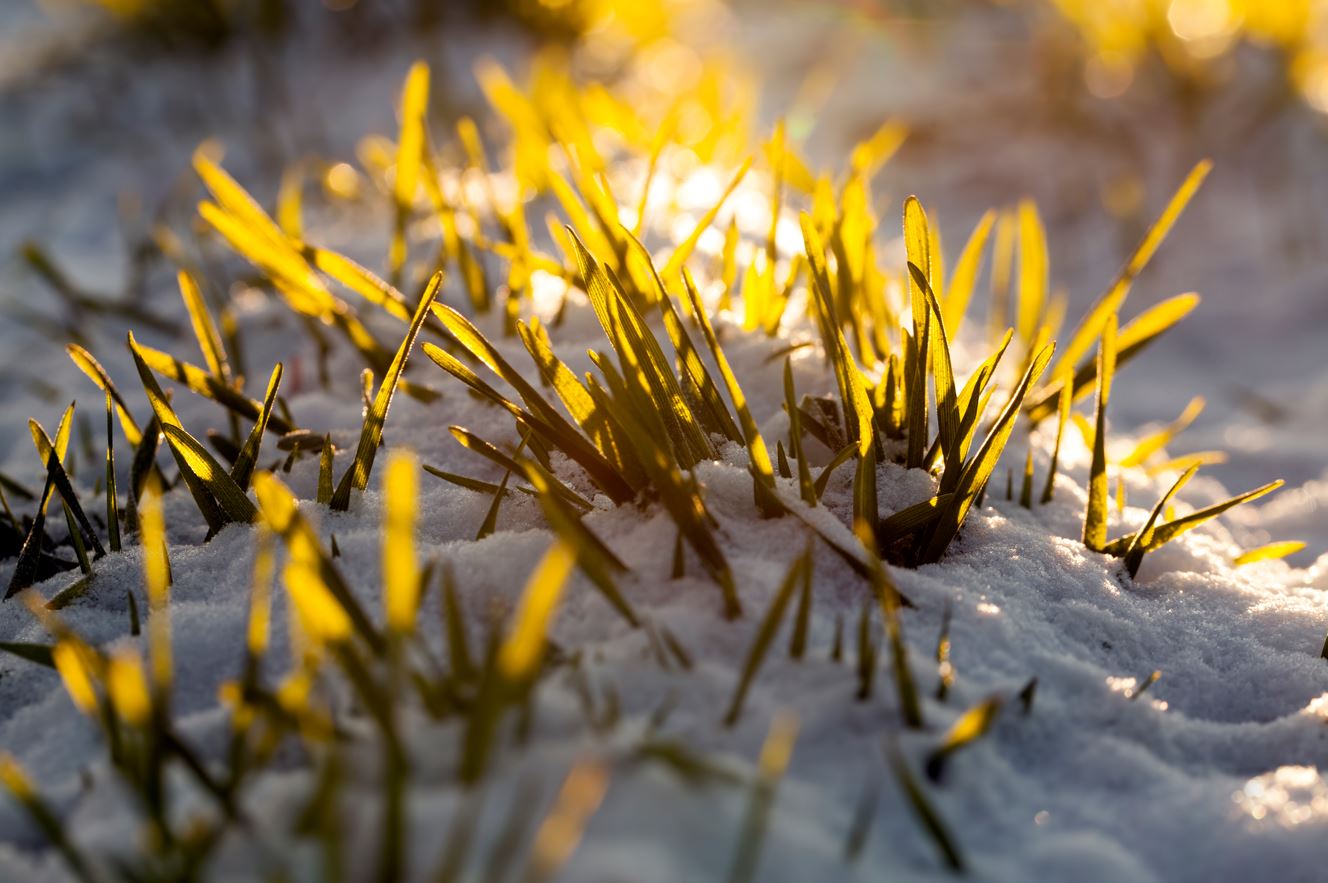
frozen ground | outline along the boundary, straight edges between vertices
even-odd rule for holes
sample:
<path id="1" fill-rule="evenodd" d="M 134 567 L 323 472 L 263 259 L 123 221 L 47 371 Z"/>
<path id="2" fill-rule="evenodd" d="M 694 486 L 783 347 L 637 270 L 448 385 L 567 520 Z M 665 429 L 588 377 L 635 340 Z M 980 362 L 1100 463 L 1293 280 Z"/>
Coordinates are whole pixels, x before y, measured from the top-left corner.
<path id="1" fill-rule="evenodd" d="M 808 533 L 797 520 L 755 521 L 741 451 L 700 471 L 750 615 L 736 624 L 719 616 L 718 593 L 690 560 L 687 579 L 668 580 L 673 530 L 660 511 L 604 510 L 587 519 L 638 576 L 623 583 L 633 602 L 684 642 L 694 667 L 661 667 L 643 633 L 630 630 L 578 579 L 553 629 L 555 643 L 585 650 L 585 673 L 598 707 L 617 694 L 623 720 L 608 733 L 588 730 L 571 675 L 556 675 L 541 692 L 531 746 L 510 752 L 493 784 L 470 796 L 449 785 L 456 731 L 420 725 L 413 738 L 412 869 L 423 879 L 436 860 L 446 826 L 460 813 L 479 814 L 482 845 L 470 870 L 476 880 L 500 876 L 501 830 L 515 808 L 532 807 L 532 829 L 572 759 L 590 754 L 612 762 L 610 790 L 563 878 L 594 881 L 722 879 L 729 873 L 749 791 L 723 782 L 690 789 L 663 766 L 639 760 L 642 744 L 679 741 L 746 776 L 776 709 L 795 711 L 802 727 L 758 867 L 757 880 L 928 879 L 947 876 L 889 775 L 882 751 L 895 736 L 915 767 L 960 711 L 994 693 L 1009 699 L 991 736 L 955 757 L 943 784 L 929 790 L 979 880 L 1323 880 L 1328 816 L 1328 664 L 1317 656 L 1328 621 L 1328 560 L 1316 501 L 1328 499 L 1322 443 L 1328 385 L 1315 359 L 1324 330 L 1322 232 L 1308 222 L 1277 218 L 1276 206 L 1309 213 L 1324 141 L 1302 120 L 1274 142 L 1289 158 L 1274 165 L 1251 144 L 1213 144 L 1132 104 L 1117 126 L 1150 126 L 1142 155 L 1123 160 L 1110 138 L 1066 140 L 1030 73 L 992 87 L 990 100 L 951 113 L 933 99 L 950 83 L 953 53 L 994 65 L 1014 35 L 974 46 L 974 34 L 875 29 L 854 21 L 860 42 L 822 110 L 844 133 L 819 127 L 812 144 L 828 157 L 890 113 L 917 116 L 920 140 L 882 173 L 891 204 L 914 190 L 938 210 L 948 242 L 956 243 L 984 207 L 1034 192 L 1048 219 L 1054 275 L 1081 308 L 1109 278 L 1136 231 L 1106 218 L 1095 193 L 1104 167 L 1142 171 L 1150 216 L 1195 157 L 1214 151 L 1219 167 L 1131 298 L 1128 314 L 1181 290 L 1200 289 L 1206 302 L 1165 344 L 1123 371 L 1113 404 L 1113 435 L 1126 448 L 1129 426 L 1172 417 L 1193 392 L 1209 395 L 1207 423 L 1190 431 L 1186 448 L 1238 448 L 1222 478 L 1236 491 L 1282 475 L 1294 484 L 1259 509 L 1189 534 L 1147 559 L 1137 582 L 1078 543 L 1088 453 L 1071 430 L 1054 504 L 1027 512 L 994 490 L 943 564 L 895 574 L 915 606 L 903 620 L 915 671 L 928 696 L 936 680 L 931 656 L 945 606 L 950 605 L 956 686 L 947 704 L 925 703 L 926 731 L 901 734 L 886 663 L 870 700 L 857 702 L 852 640 L 841 664 L 828 659 L 837 617 L 856 624 L 864 589 L 841 560 L 819 546 L 809 659 L 793 664 L 777 643 L 734 730 L 719 725 L 759 615 Z M 291 94 L 304 97 L 290 124 L 251 139 L 251 73 L 233 57 L 202 62 L 202 71 L 158 60 L 150 73 L 88 96 L 88 72 L 77 69 L 11 87 L 0 99 L 0 255 L 28 237 L 46 243 L 88 288 L 115 291 L 128 272 L 114 228 L 116 194 L 134 190 L 156 205 L 186 168 L 188 151 L 210 133 L 235 144 L 226 164 L 260 195 L 275 187 L 261 167 L 268 136 L 346 157 L 359 134 L 391 128 L 391 102 L 410 57 L 420 53 L 462 85 L 456 106 L 471 107 L 469 63 L 479 52 L 515 53 L 510 45 L 484 33 L 460 46 L 382 44 L 341 65 L 308 70 L 314 38 L 278 55 Z M 207 544 L 187 494 L 169 496 L 179 705 L 187 733 L 205 752 L 218 750 L 227 725 L 215 689 L 238 665 L 252 552 L 251 530 L 233 526 Z M 84 843 L 114 852 L 133 843 L 134 830 L 105 769 L 97 736 L 44 669 L 0 659 L 0 746 L 17 755 L 80 830 Z M 550 539 L 533 504 L 517 497 L 503 507 L 497 535 L 473 541 L 489 500 L 422 476 L 420 546 L 452 563 L 473 620 L 510 605 Z M 92 387 L 51 343 L 8 317 L 1 324 L 0 469 L 27 478 L 37 471 L 23 420 L 32 415 L 50 427 L 71 397 L 94 419 L 101 409 Z M 512 442 L 510 422 L 476 403 L 420 359 L 414 370 L 446 394 L 430 408 L 401 396 L 389 417 L 387 440 L 448 471 L 494 478 L 488 466 L 441 432 L 451 422 Z M 298 422 L 353 447 L 360 420 L 358 400 L 326 396 L 312 384 L 314 351 L 278 305 L 255 300 L 241 318 L 253 375 L 279 359 L 303 365 L 305 384 L 285 389 Z M 250 800 L 263 837 L 228 843 L 219 879 L 249 879 L 273 868 L 286 827 L 312 782 L 294 767 L 269 774 Z M 138 589 L 141 563 L 136 549 L 101 561 L 94 595 L 68 611 L 70 622 L 96 641 L 125 635 L 125 588 Z M 325 535 L 335 532 L 348 575 L 377 586 L 379 495 L 372 488 L 344 516 L 313 510 Z M 743 338 L 729 325 L 726 348 L 768 434 L 780 432 L 778 375 L 763 361 L 781 342 Z M 0 804 L 0 879 L 64 879 L 27 824 L 9 803 Z M 780 24 L 744 36 L 772 56 L 797 61 L 810 33 L 849 34 L 846 24 L 798 10 Z M 135 387 L 119 319 L 80 323 L 92 349 L 127 391 Z M 1308 539 L 1303 570 L 1276 561 L 1233 570 L 1234 553 L 1268 539 Z M 600 336 L 589 309 L 577 303 L 555 344 L 577 369 Z M 878 477 L 883 514 L 931 493 L 927 477 L 886 466 Z M 1305 395 L 1297 416 L 1266 424 L 1236 408 L 1238 385 L 1288 406 Z M 1133 474 L 1126 513 L 1112 512 L 1112 536 L 1139 525 L 1160 488 Z M 0 275 L 0 303 L 35 305 L 48 297 L 14 261 Z M 860 858 L 842 860 L 855 809 L 874 793 L 878 809 Z M 41 632 L 13 602 L 0 607 L 0 639 L 40 640 Z M 833 383 L 807 350 L 797 363 L 799 391 L 828 391 Z M 216 425 L 217 410 L 182 392 L 177 403 L 190 429 Z M 353 246 L 364 219 L 334 216 L 323 228 L 336 245 Z M 164 272 L 147 279 L 162 313 L 184 318 Z M 851 507 L 847 470 L 830 483 L 827 507 L 845 520 Z M 1225 495 L 1215 480 L 1199 478 L 1183 494 L 1194 507 Z M 313 496 L 317 463 L 305 458 L 289 477 L 298 495 Z M 373 785 L 346 807 L 349 832 L 373 809 Z M 1039 685 L 1028 715 L 1013 696 L 1033 676 Z M 334 389 L 355 389 L 355 366 L 343 360 Z M 1163 677 L 1137 700 L 1129 690 L 1154 669 Z M 296 879 L 317 879 L 321 865 L 304 855 Z M 772 91 L 795 91 L 795 77 L 775 71 Z M 186 219 L 192 197 L 175 201 L 176 219 Z M 1048 439 L 1034 437 L 1042 476 Z M 169 129 L 182 105 L 198 116 Z M 386 221 L 373 219 L 371 258 Z M 655 733 L 649 723 L 661 707 L 672 708 Z"/>

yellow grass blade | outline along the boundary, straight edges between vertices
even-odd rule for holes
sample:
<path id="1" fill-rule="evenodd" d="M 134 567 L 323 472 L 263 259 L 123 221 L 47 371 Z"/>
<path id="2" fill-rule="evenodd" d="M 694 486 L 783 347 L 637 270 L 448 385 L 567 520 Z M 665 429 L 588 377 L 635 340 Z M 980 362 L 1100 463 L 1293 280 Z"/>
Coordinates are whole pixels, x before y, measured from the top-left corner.
<path id="1" fill-rule="evenodd" d="M 1301 551 L 1308 545 L 1302 541 L 1281 541 L 1267 544 L 1247 551 L 1236 557 L 1233 562 L 1235 566 L 1239 567 L 1261 561 L 1281 559 Z"/>
<path id="2" fill-rule="evenodd" d="M 382 561 L 383 586 L 386 620 L 389 630 L 398 635 L 408 635 L 414 631 L 420 591 L 419 571 L 415 544 L 418 486 L 417 463 L 413 455 L 407 452 L 396 452 L 389 458 L 384 479 L 384 502 Z"/>
<path id="3" fill-rule="evenodd" d="M 536 566 L 526 585 L 515 616 L 515 620 L 499 651 L 497 667 L 505 679 L 513 683 L 524 683 L 535 674 L 543 656 L 549 623 L 560 600 L 575 563 L 575 550 L 566 542 L 560 539 L 555 541 Z"/>

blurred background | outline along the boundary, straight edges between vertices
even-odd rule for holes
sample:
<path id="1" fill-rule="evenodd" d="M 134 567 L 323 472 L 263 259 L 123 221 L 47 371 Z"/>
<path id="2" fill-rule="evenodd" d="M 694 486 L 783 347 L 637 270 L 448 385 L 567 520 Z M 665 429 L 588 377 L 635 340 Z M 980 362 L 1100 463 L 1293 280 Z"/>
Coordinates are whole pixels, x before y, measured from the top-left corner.
<path id="1" fill-rule="evenodd" d="M 909 135 L 876 182 L 882 218 L 894 218 L 905 194 L 920 195 L 954 254 L 984 210 L 1034 197 L 1047 224 L 1053 289 L 1066 292 L 1072 320 L 1099 295 L 1189 168 L 1206 155 L 1216 168 L 1131 295 L 1129 314 L 1183 291 L 1198 290 L 1205 300 L 1197 312 L 1123 374 L 1112 420 L 1123 429 L 1172 420 L 1191 395 L 1204 395 L 1208 408 L 1171 453 L 1222 449 L 1230 458 L 1211 470 L 1236 490 L 1282 476 L 1291 486 L 1265 507 L 1263 526 L 1280 539 L 1318 537 L 1318 499 L 1328 502 L 1328 345 L 1328 185 L 1320 171 L 1328 154 L 1328 2 L 1305 0 L 493 0 L 2 0 L 0 18 L 0 407 L 63 398 L 35 368 L 34 354 L 96 312 L 98 320 L 133 325 L 135 304 L 170 278 L 155 228 L 190 224 L 197 193 L 188 170 L 189 154 L 206 138 L 225 145 L 227 167 L 256 194 L 275 195 L 284 168 L 299 160 L 353 212 L 368 133 L 395 130 L 395 96 L 410 61 L 420 56 L 434 67 L 431 118 L 448 126 L 463 113 L 485 119 L 485 102 L 472 71 L 483 57 L 518 72 L 546 52 L 562 53 L 585 81 L 626 82 L 646 97 L 706 78 L 751 114 L 743 123 L 763 139 L 780 119 L 814 168 L 840 167 L 854 144 L 894 118 Z M 699 131 L 720 121 L 688 119 Z"/>

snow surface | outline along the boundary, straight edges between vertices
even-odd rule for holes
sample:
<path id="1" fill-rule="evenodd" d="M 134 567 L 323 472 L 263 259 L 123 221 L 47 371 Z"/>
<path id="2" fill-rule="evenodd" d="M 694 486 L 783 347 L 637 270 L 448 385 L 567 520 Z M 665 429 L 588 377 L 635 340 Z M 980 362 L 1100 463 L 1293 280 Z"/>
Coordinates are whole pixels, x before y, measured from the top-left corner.
<path id="1" fill-rule="evenodd" d="M 1232 556 L 1266 539 L 1311 538 L 1308 560 L 1324 549 L 1319 502 L 1326 501 L 1323 393 L 1297 418 L 1269 427 L 1220 407 L 1198 449 L 1253 433 L 1284 462 L 1233 463 L 1232 490 L 1242 490 L 1296 467 L 1301 485 L 1255 510 L 1191 532 L 1147 558 L 1137 581 L 1079 543 L 1088 456 L 1076 431 L 1067 432 L 1054 504 L 1023 510 L 994 487 L 942 563 L 893 574 L 915 606 L 903 615 L 912 666 L 926 695 L 924 732 L 903 731 L 884 660 L 871 699 L 858 702 L 853 640 L 840 663 L 828 658 L 837 619 L 851 636 L 866 589 L 838 556 L 817 543 L 811 642 L 804 662 L 789 661 L 782 632 L 733 730 L 719 723 L 761 612 L 810 533 L 797 519 L 757 520 L 740 449 L 698 470 L 749 615 L 735 623 L 722 619 L 719 592 L 690 557 L 685 579 L 669 580 L 674 532 L 662 510 L 602 505 L 586 521 L 634 571 L 622 586 L 634 605 L 686 645 L 693 668 L 660 665 L 643 630 L 632 630 L 578 577 L 552 629 L 558 646 L 578 649 L 597 705 L 616 694 L 622 720 L 607 733 L 587 728 L 571 673 L 553 675 L 539 691 L 530 743 L 506 750 L 490 783 L 470 794 L 451 784 L 459 732 L 421 720 L 411 728 L 411 877 L 427 879 L 454 818 L 478 816 L 474 880 L 522 868 L 524 857 L 502 855 L 503 826 L 522 808 L 531 832 L 573 760 L 592 755 L 612 761 L 611 788 L 562 878 L 597 882 L 720 879 L 730 870 L 750 791 L 721 782 L 695 788 L 636 753 L 647 740 L 678 741 L 747 778 L 776 709 L 796 712 L 801 729 L 759 862 L 760 881 L 948 878 L 887 770 L 882 749 L 896 740 L 915 768 L 960 711 L 993 694 L 1009 699 L 991 735 L 955 756 L 932 798 L 958 840 L 975 880 L 1323 880 L 1328 824 L 1328 667 L 1318 654 L 1328 620 L 1328 556 L 1304 570 L 1274 561 L 1233 569 Z M 1268 273 L 1269 258 L 1245 241 L 1253 221 L 1238 212 L 1241 193 L 1265 192 L 1259 178 L 1224 179 L 1219 171 L 1132 300 L 1131 309 L 1196 286 L 1210 297 L 1176 338 L 1123 371 L 1112 405 L 1120 427 L 1173 416 L 1191 393 L 1294 374 L 1304 388 L 1328 389 L 1309 346 L 1323 335 L 1308 304 L 1322 265 L 1277 266 L 1277 293 L 1248 306 L 1247 285 Z M 176 128 L 77 145 L 80 98 L 44 104 L 29 87 L 2 98 L 0 249 L 31 236 L 49 242 L 79 280 L 112 291 L 126 269 L 108 227 L 121 186 L 161 198 L 202 136 L 216 132 L 244 147 L 246 123 L 233 108 Z M 193 502 L 179 489 L 165 500 L 172 547 L 176 698 L 182 729 L 206 756 L 219 756 L 229 724 L 214 696 L 239 667 L 253 547 L 252 529 L 233 525 L 206 544 Z M 0 747 L 17 755 L 68 819 L 83 846 L 112 855 L 133 849 L 139 831 L 106 767 L 96 730 L 72 706 L 50 671 L 0 658 Z M 511 607 L 550 538 L 534 503 L 516 494 L 502 506 L 496 535 L 474 541 L 489 499 L 421 475 L 420 549 L 452 565 L 474 630 Z M 38 469 L 22 420 L 33 415 L 50 427 L 71 397 L 99 428 L 100 397 L 58 350 L 14 320 L 1 322 L 0 469 L 28 480 Z M 986 174 L 902 155 L 882 176 L 893 197 L 914 189 L 939 210 L 952 242 L 982 207 L 1024 193 L 1033 168 L 1071 178 L 1075 150 L 1043 131 L 989 153 Z M 348 157 L 355 136 L 391 127 L 391 100 L 411 56 L 435 47 L 393 43 L 347 65 L 294 74 L 319 47 L 312 38 L 281 57 L 300 87 L 320 80 L 312 100 L 328 154 Z M 240 318 L 252 375 L 280 359 L 288 364 L 286 395 L 298 423 L 353 449 L 361 417 L 358 399 L 317 389 L 314 349 L 280 305 L 252 296 Z M 515 443 L 511 423 L 417 358 L 410 373 L 445 392 L 432 407 L 398 396 L 385 439 L 439 468 L 493 480 L 494 468 L 452 441 L 444 426 L 461 424 L 492 440 Z M 254 879 L 291 858 L 282 835 L 314 783 L 293 758 L 281 760 L 247 795 L 257 835 L 227 842 L 215 879 Z M 1081 303 L 1108 280 L 1118 257 L 1108 224 L 1053 198 L 1047 212 L 1055 273 Z M 244 66 L 225 56 L 180 70 L 158 59 L 155 83 L 127 80 L 123 103 L 105 113 L 125 127 L 172 118 L 171 102 L 206 81 L 243 109 L 247 85 L 214 76 Z M 326 538 L 335 532 L 343 570 L 376 610 L 381 470 L 344 515 L 303 504 Z M 140 592 L 141 556 L 133 549 L 100 561 L 93 593 L 64 613 L 75 628 L 97 643 L 127 640 L 127 591 Z M 721 318 L 726 351 L 770 440 L 781 432 L 779 363 L 765 360 L 787 341 L 748 337 Z M 358 746 L 345 813 L 349 880 L 369 875 L 376 794 L 372 740 Z M 67 880 L 21 812 L 0 801 L 0 879 Z M 825 113 L 849 120 L 931 100 L 886 77 L 879 95 L 838 94 Z M 387 215 L 319 218 L 326 239 L 377 260 Z M 118 319 L 81 324 L 93 350 L 127 393 L 137 388 Z M 554 347 L 578 371 L 602 340 L 590 309 L 576 296 Z M 888 464 L 877 477 L 883 515 L 930 495 L 932 479 Z M 1137 527 L 1163 488 L 1134 471 L 1126 475 L 1129 508 L 1112 512 L 1111 536 Z M 934 644 L 948 607 L 956 683 L 947 703 L 934 702 Z M 494 34 L 480 34 L 434 68 L 464 78 L 475 53 L 517 51 Z M 847 864 L 842 855 L 857 806 L 875 792 L 880 800 L 862 855 Z M 0 640 L 43 640 L 29 614 L 15 603 L 0 605 Z M 814 349 L 795 356 L 799 392 L 829 392 L 834 385 Z M 3 273 L 3 302 L 34 305 L 47 295 L 14 264 Z M 226 160 L 257 194 L 273 193 L 256 147 Z M 181 391 L 176 400 L 185 425 L 196 433 L 220 420 L 217 408 Z M 831 479 L 824 507 L 845 523 L 852 506 L 847 468 Z M 1216 501 L 1227 492 L 1203 473 L 1181 495 L 1189 507 Z M 306 457 L 285 477 L 301 498 L 313 497 L 318 464 Z M 153 304 L 182 319 L 167 273 L 149 277 Z M 1031 444 L 1043 476 L 1050 439 L 1042 432 L 1010 442 L 1011 463 Z M 355 360 L 334 358 L 333 390 L 356 389 Z M 298 880 L 320 879 L 319 857 L 310 851 L 289 863 Z M 798 44 L 797 17 L 782 32 L 751 37 L 761 46 Z M 1149 193 L 1159 200 L 1191 157 L 1174 158 Z M 272 659 L 284 659 L 284 604 L 277 603 Z M 68 94 L 87 75 L 65 70 L 48 89 Z M 1013 697 L 1033 676 L 1039 682 L 1030 714 Z M 177 783 L 188 811 L 209 812 L 207 801 Z M 79 491 L 91 500 L 92 467 L 79 460 Z M 1163 677 L 1137 700 L 1129 692 L 1154 669 Z M 430 597 L 420 621 L 438 622 L 437 597 Z M 1274 351 L 1250 352 L 1249 338 L 1278 342 Z M 65 575 L 38 587 L 48 596 L 73 579 Z M 375 326 L 386 340 L 400 332 L 389 321 Z M 929 76 L 946 69 L 939 49 Z"/>

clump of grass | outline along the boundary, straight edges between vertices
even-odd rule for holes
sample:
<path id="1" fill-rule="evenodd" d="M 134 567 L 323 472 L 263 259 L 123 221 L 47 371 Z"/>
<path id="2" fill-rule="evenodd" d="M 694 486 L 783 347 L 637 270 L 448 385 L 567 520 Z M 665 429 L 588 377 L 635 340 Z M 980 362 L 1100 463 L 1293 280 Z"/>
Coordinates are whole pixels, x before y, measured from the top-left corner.
<path id="1" fill-rule="evenodd" d="M 201 148 L 193 165 L 209 195 L 197 210 L 211 232 L 260 273 L 256 284 L 285 305 L 309 334 L 321 364 L 339 345 L 362 361 L 361 383 L 344 394 L 364 401 L 359 444 L 338 480 L 332 438 L 298 426 L 280 395 L 285 368 L 274 366 L 261 399 L 249 398 L 233 318 L 227 308 L 214 317 L 200 279 L 181 271 L 179 285 L 201 364 L 128 338 L 149 408 L 142 423 L 105 368 L 82 344 L 69 344 L 69 356 L 102 392 L 108 427 L 105 449 L 106 525 L 111 553 L 136 542 L 148 601 L 144 639 L 96 648 L 57 613 L 90 586 L 106 547 L 73 487 L 72 405 L 52 438 L 35 423 L 44 486 L 39 496 L 11 479 L 0 488 L 35 508 L 25 531 L 3 498 L 15 534 L 25 537 L 7 595 L 24 594 L 53 644 L 0 644 L 0 650 L 58 671 L 76 707 L 98 722 L 115 769 L 154 836 L 144 867 L 201 868 L 222 836 L 248 837 L 238 810 L 253 778 L 293 743 L 317 760 L 316 788 L 296 834 L 313 840 L 331 868 L 343 859 L 335 805 L 347 787 L 337 698 L 349 694 L 381 750 L 375 875 L 394 880 L 404 872 L 415 764 L 405 722 L 407 703 L 431 720 L 453 724 L 462 733 L 452 778 L 467 788 L 482 783 L 511 742 L 530 732 L 535 693 L 544 678 L 560 667 L 586 679 L 577 655 L 560 652 L 548 641 L 551 624 L 578 571 L 673 677 L 694 667 L 692 655 L 664 624 L 651 620 L 631 591 L 637 575 L 593 528 L 597 494 L 616 507 L 659 508 L 672 523 L 674 579 L 688 575 L 689 554 L 717 587 L 716 606 L 726 617 L 743 614 L 742 583 L 729 562 L 727 527 L 716 517 L 700 468 L 725 456 L 744 463 L 751 477 L 751 515 L 794 519 L 807 528 L 807 545 L 790 564 L 757 626 L 722 722 L 733 727 L 792 606 L 789 657 L 807 660 L 812 632 L 816 543 L 823 543 L 864 579 L 854 672 L 858 698 L 875 702 L 882 656 L 900 726 L 923 733 L 928 728 L 904 635 L 904 608 L 893 568 L 932 565 L 952 556 L 1023 416 L 1033 425 L 1057 414 L 1055 445 L 1040 502 L 1051 503 L 1062 440 L 1068 423 L 1082 424 L 1093 453 L 1082 539 L 1087 547 L 1122 559 L 1133 576 L 1145 554 L 1277 483 L 1179 517 L 1168 511 L 1199 463 L 1190 463 L 1136 531 L 1108 542 L 1107 408 L 1118 369 L 1172 327 L 1198 303 L 1181 294 L 1117 326 L 1131 285 L 1208 171 L 1199 164 L 1103 296 L 1060 346 L 1063 303 L 1052 295 L 1046 233 L 1032 203 L 986 214 L 948 269 L 934 222 L 916 196 L 904 201 L 905 264 L 887 268 L 878 258 L 871 181 L 903 132 L 889 123 L 856 149 L 839 181 L 808 171 L 781 125 L 756 151 L 735 114 L 719 113 L 707 89 L 685 98 L 704 103 L 719 123 L 707 139 L 691 140 L 674 121 L 653 127 L 613 92 L 580 90 L 562 70 L 541 69 L 529 94 L 486 67 L 480 78 L 488 96 L 511 128 L 516 199 L 496 193 L 478 126 L 463 119 L 456 132 L 464 169 L 483 181 L 485 205 L 447 184 L 428 113 L 429 68 L 412 66 L 402 93 L 402 127 L 395 145 L 369 145 L 364 170 L 391 209 L 385 280 L 341 254 L 307 241 L 300 196 L 302 170 L 287 172 L 274 218 Z M 351 582 L 334 535 L 327 542 L 279 474 L 318 452 L 316 504 L 348 511 L 369 486 L 392 404 L 399 392 L 428 407 L 447 426 L 445 394 L 421 383 L 414 347 L 464 389 L 512 419 L 516 447 L 497 443 L 461 426 L 449 426 L 461 445 L 503 472 L 496 483 L 425 466 L 432 475 L 488 498 L 478 538 L 497 533 L 501 506 L 517 494 L 533 497 L 553 536 L 513 613 L 492 619 L 480 640 L 448 562 L 422 561 L 416 538 L 418 465 L 412 454 L 387 447 L 383 486 L 382 611 L 370 611 Z M 161 495 L 184 485 L 211 536 L 231 524 L 253 525 L 256 550 L 245 642 L 236 675 L 221 691 L 233 719 L 225 764 L 204 763 L 174 727 L 169 690 L 171 573 Z M 738 285 L 741 246 L 736 220 L 729 221 L 716 262 L 723 299 L 749 332 L 777 337 L 787 324 L 806 322 L 834 381 L 833 394 L 798 398 L 793 359 L 804 344 L 782 346 L 783 406 L 789 422 L 772 453 L 740 380 L 740 364 L 707 289 L 697 283 L 702 242 L 759 163 L 769 176 L 772 225 Z M 666 255 L 643 244 L 650 182 L 666 151 L 677 147 L 734 169 L 716 199 Z M 594 759 L 575 765 L 535 838 L 528 877 L 546 880 L 566 861 L 603 796 L 610 767 Z M 528 316 L 536 272 L 585 293 L 603 336 L 580 377 L 558 354 L 561 311 L 546 324 Z M 775 718 L 753 789 L 731 876 L 753 879 L 777 784 L 797 733 L 792 717 Z M 952 356 L 989 248 L 993 251 L 990 350 L 963 382 Z M 904 799 L 950 869 L 963 870 L 956 842 L 900 752 L 887 756 Z M 969 709 L 943 734 L 924 764 L 937 781 L 950 757 L 989 731 L 1003 701 L 992 697 Z M 882 518 L 877 493 L 886 458 L 935 477 L 935 493 Z M 216 804 L 218 820 L 200 836 L 180 829 L 168 777 L 190 776 Z M 648 186 L 632 200 L 613 193 L 599 129 L 613 129 L 624 152 L 646 161 Z M 14 766 L 0 765 L 5 780 L 77 873 L 87 862 Z M 694 782 L 724 778 L 686 747 L 652 735 L 632 758 L 659 761 Z M 227 428 L 187 432 L 163 383 L 175 384 L 223 408 Z M 836 471 L 852 463 L 852 539 L 826 525 L 826 495 Z M 1198 413 L 1194 402 L 1164 431 L 1145 439 L 1117 468 L 1175 469 L 1176 463 L 1147 465 Z M 618 691 L 581 685 L 586 724 L 612 734 L 622 718 Z M 269 659 L 274 583 L 279 579 L 290 602 L 290 665 Z M 45 602 L 30 590 L 52 560 L 82 570 L 80 582 Z M 453 829 L 440 877 L 464 873 L 475 833 L 465 818 Z M 77 563 L 52 557 L 45 510 L 57 494 Z M 531 812 L 518 800 L 489 869 L 506 869 Z M 549 196 L 551 253 L 539 249 L 524 213 L 534 195 Z M 131 450 L 122 534 L 113 433 L 116 422 Z M 940 702 L 953 688 L 947 611 L 935 655 Z M 779 220 L 798 213 L 802 252 L 780 255 Z M 1032 448 L 1025 458 L 1019 504 L 1032 510 L 1035 476 Z M 1094 426 L 1073 410 L 1090 389 L 1097 390 Z M 831 661 L 844 659 L 844 615 L 836 615 Z M 439 621 L 419 617 L 433 583 L 438 583 Z M 1286 555 L 1290 545 L 1243 554 L 1236 564 Z M 260 464 L 266 435 L 277 435 L 277 462 Z M 412 221 L 432 212 L 436 242 Z M 129 638 L 140 638 L 133 592 Z M 164 438 L 175 468 L 156 462 Z M 1018 697 L 1030 710 L 1035 680 Z M 812 450 L 831 454 L 816 472 Z"/>

